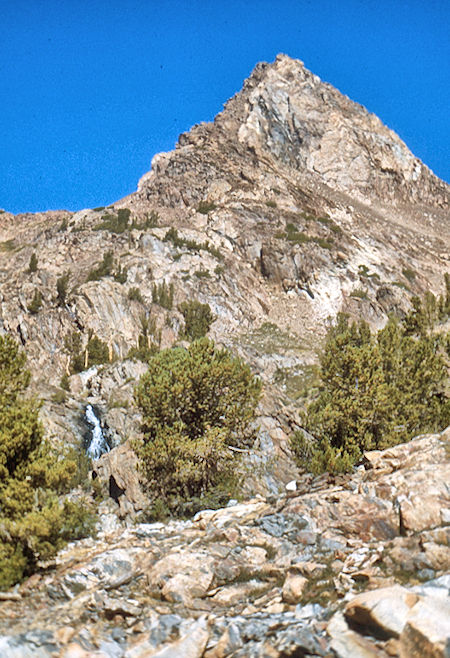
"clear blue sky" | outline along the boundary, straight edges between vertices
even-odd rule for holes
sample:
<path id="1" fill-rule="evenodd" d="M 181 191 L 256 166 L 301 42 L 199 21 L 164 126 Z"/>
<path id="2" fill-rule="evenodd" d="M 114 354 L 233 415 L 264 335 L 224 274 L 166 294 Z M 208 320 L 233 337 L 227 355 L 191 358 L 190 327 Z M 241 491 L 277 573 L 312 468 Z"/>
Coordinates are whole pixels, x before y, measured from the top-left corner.
<path id="1" fill-rule="evenodd" d="M 211 120 L 229 97 L 238 91 L 258 60 L 273 61 L 279 51 L 303 60 L 309 69 L 376 114 L 439 176 L 450 182 L 450 0 L 165 0 L 0 0 L 0 207 L 13 212 L 66 208 L 72 210 L 108 204 L 135 190 L 139 177 L 150 168 L 152 155 L 173 148 L 179 134 L 198 122 Z"/>

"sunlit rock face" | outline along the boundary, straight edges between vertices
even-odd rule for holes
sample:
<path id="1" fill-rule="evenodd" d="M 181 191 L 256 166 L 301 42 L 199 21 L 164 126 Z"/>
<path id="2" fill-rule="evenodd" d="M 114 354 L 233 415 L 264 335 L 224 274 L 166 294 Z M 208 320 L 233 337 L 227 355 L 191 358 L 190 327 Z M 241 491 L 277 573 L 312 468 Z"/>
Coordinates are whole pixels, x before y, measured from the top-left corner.
<path id="1" fill-rule="evenodd" d="M 329 319 L 341 311 L 368 321 L 375 328 L 383 326 L 389 313 L 401 316 L 409 307 L 410 296 L 430 289 L 442 293 L 443 274 L 450 266 L 449 186 L 435 177 L 379 119 L 307 70 L 300 62 L 281 55 L 271 64 L 260 63 L 213 123 L 199 124 L 181 136 L 175 150 L 154 157 L 151 171 L 142 178 L 135 193 L 107 208 L 18 215 L 0 214 L 0 326 L 24 344 L 37 393 L 45 400 L 41 416 L 54 443 L 80 445 L 85 429 L 80 421 L 87 399 L 100 406 L 113 446 L 138 435 L 141 418 L 133 402 L 133 389 L 147 364 L 129 356 L 145 341 L 166 348 L 178 341 L 185 322 L 178 308 L 182 302 L 193 299 L 209 304 L 215 317 L 210 336 L 249 362 L 266 386 L 260 409 L 257 465 L 265 472 L 247 481 L 252 493 L 280 490 L 296 476 L 287 447 L 287 437 L 299 424 L 303 393 L 310 384 L 312 371 Z M 89 369 L 88 338 L 94 335 L 102 341 L 108 355 L 104 362 Z M 80 334 L 82 372 L 73 373 L 68 337 Z M 172 309 L 159 305 L 153 291 L 164 283 L 173 286 Z M 129 225 L 121 233 L 111 229 L 120 210 L 130 209 Z M 113 252 L 114 267 L 96 279 L 92 277 L 107 252 Z M 69 273 L 65 304 L 57 303 L 57 280 Z M 36 289 L 42 294 L 42 305 L 35 315 L 28 310 Z M 32 252 L 38 255 L 37 271 L 28 272 Z M 62 392 L 60 384 L 67 374 L 69 391 Z M 178 241 L 167 237 L 170 228 L 178 231 Z"/>

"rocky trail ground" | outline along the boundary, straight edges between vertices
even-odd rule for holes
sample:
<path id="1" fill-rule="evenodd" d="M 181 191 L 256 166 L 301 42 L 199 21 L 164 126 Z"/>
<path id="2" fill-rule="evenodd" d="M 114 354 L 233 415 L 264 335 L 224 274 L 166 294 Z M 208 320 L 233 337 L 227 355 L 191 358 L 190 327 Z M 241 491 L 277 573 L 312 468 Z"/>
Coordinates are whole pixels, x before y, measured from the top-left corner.
<path id="1" fill-rule="evenodd" d="M 122 658 L 172 657 L 191 658 L 322 656 L 345 658 L 399 656 L 403 658 L 441 658 L 448 656 L 450 632 L 450 489 L 450 429 L 440 434 L 423 436 L 389 450 L 366 453 L 363 464 L 350 476 L 299 477 L 296 491 L 231 504 L 224 509 L 200 511 L 192 520 L 124 526 L 106 501 L 102 511 L 103 527 L 97 538 L 75 542 L 59 553 L 54 563 L 5 595 L 0 606 L 0 655 L 5 657 Z"/>

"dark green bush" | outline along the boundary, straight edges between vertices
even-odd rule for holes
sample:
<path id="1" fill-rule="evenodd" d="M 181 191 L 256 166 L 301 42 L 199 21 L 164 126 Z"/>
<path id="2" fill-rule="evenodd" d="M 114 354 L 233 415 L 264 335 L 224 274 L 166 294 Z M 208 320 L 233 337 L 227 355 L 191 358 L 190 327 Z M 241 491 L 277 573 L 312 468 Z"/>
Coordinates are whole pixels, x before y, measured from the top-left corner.
<path id="1" fill-rule="evenodd" d="M 199 204 L 196 211 L 202 214 L 208 214 L 208 213 L 216 208 L 216 204 L 212 201 L 202 200 Z"/>
<path id="2" fill-rule="evenodd" d="M 147 214 L 142 222 L 133 221 L 132 228 L 140 230 L 144 230 L 157 227 L 159 222 L 159 215 L 156 211 L 152 210 L 150 214 Z"/>
<path id="3" fill-rule="evenodd" d="M 35 289 L 34 294 L 32 300 L 28 306 L 28 311 L 33 315 L 37 314 L 41 308 L 42 306 L 42 296 L 41 292 L 37 289 Z"/>
<path id="4" fill-rule="evenodd" d="M 68 291 L 68 287 L 70 276 L 70 272 L 68 272 L 63 275 L 57 279 L 56 288 L 57 286 L 57 302 L 59 306 L 65 306 Z"/>
<path id="5" fill-rule="evenodd" d="M 412 282 L 415 280 L 416 276 L 416 274 L 414 270 L 408 267 L 409 268 L 404 268 L 402 271 L 403 276 L 410 282 Z"/>
<path id="6" fill-rule="evenodd" d="M 87 354 L 87 366 L 88 368 L 94 365 L 100 365 L 109 361 L 109 350 L 107 344 L 94 334 L 88 341 L 86 348 Z"/>
<path id="7" fill-rule="evenodd" d="M 171 227 L 167 232 L 164 238 L 164 242 L 171 242 L 176 248 L 185 248 L 189 250 L 198 252 L 202 250 L 207 251 L 216 258 L 220 260 L 223 258 L 221 252 L 207 241 L 199 243 L 194 240 L 190 240 L 180 237 L 177 230 L 175 228 Z"/>
<path id="8" fill-rule="evenodd" d="M 100 339 L 94 334 L 89 338 L 85 348 L 82 347 L 82 337 L 81 333 L 75 331 L 66 336 L 64 340 L 65 349 L 70 358 L 69 368 L 72 375 L 87 369 L 95 365 L 100 365 L 109 361 L 109 350 L 107 344 Z"/>
<path id="9" fill-rule="evenodd" d="M 144 303 L 144 301 L 141 293 L 139 288 L 137 287 L 133 287 L 129 289 L 128 294 L 128 299 L 131 301 L 136 301 L 142 304 Z"/>
<path id="10" fill-rule="evenodd" d="M 82 348 L 82 337 L 80 332 L 73 331 L 73 332 L 65 336 L 64 343 L 65 350 L 68 354 L 70 360 L 69 367 L 71 374 L 82 372 L 85 368 L 84 366 L 85 360 L 84 351 Z"/>
<path id="11" fill-rule="evenodd" d="M 350 294 L 351 297 L 367 300 L 368 299 L 368 295 L 367 290 L 366 290 L 362 288 L 357 288 L 353 290 L 352 290 Z"/>
<path id="12" fill-rule="evenodd" d="M 174 286 L 171 282 L 168 286 L 164 280 L 161 284 L 153 284 L 152 289 L 152 302 L 168 310 L 171 310 L 173 306 L 174 290 Z"/>
<path id="13" fill-rule="evenodd" d="M 420 300 L 416 300 L 415 305 L 402 324 L 393 318 L 373 336 L 365 322 L 350 324 L 346 315 L 339 315 L 335 326 L 329 330 L 320 363 L 321 388 L 318 398 L 309 405 L 305 420 L 306 428 L 318 441 L 317 447 L 306 464 L 313 472 L 348 470 L 361 456 L 364 450 L 382 449 L 408 440 L 419 433 L 439 430 L 450 423 L 450 403 L 445 391 L 445 384 L 448 379 L 448 361 L 444 351 L 445 334 L 430 331 L 429 317 Z M 298 438 L 293 437 L 292 447 L 298 458 L 305 465 Z M 435 305 L 428 299 L 429 310 Z"/>
<path id="14" fill-rule="evenodd" d="M 127 208 L 117 210 L 117 214 L 111 213 L 107 213 L 102 216 L 102 222 L 93 228 L 95 230 L 106 230 L 116 234 L 120 234 L 124 232 L 129 228 L 129 224 L 131 211 Z"/>
<path id="15" fill-rule="evenodd" d="M 212 342 L 204 338 L 190 344 L 189 349 L 177 348 L 164 350 L 150 360 L 148 372 L 143 376 L 135 392 L 135 400 L 143 415 L 142 431 L 143 439 L 134 443 L 140 462 L 140 469 L 147 480 L 154 496 L 173 513 L 187 513 L 186 503 L 216 492 L 219 498 L 236 484 L 236 467 L 239 454 L 229 448 L 248 446 L 255 436 L 251 427 L 261 390 L 261 382 L 252 375 L 248 366 L 225 350 L 217 350 Z"/>
<path id="16" fill-rule="evenodd" d="M 61 378 L 60 383 L 60 387 L 65 391 L 70 392 L 70 384 L 69 377 L 67 373 L 64 373 Z"/>
<path id="17" fill-rule="evenodd" d="M 121 284 L 122 284 L 126 283 L 128 275 L 128 268 L 124 267 L 122 268 L 121 264 L 119 263 L 116 270 L 114 271 L 113 276 L 114 280 Z"/>
<path id="18" fill-rule="evenodd" d="M 159 347 L 151 337 L 155 337 L 159 344 L 161 340 L 161 331 L 157 332 L 155 320 L 143 312 L 140 317 L 141 327 L 141 332 L 138 338 L 136 347 L 131 347 L 127 355 L 127 358 L 141 361 L 147 363 L 151 357 L 155 355 L 159 351 Z"/>
<path id="19" fill-rule="evenodd" d="M 207 278 L 211 278 L 211 275 L 209 271 L 207 270 L 201 269 L 195 271 L 194 274 L 197 278 L 202 279 Z"/>
<path id="20" fill-rule="evenodd" d="M 215 318 L 211 311 L 209 304 L 202 304 L 196 300 L 192 300 L 181 303 L 178 307 L 184 318 L 185 324 L 184 331 L 184 335 L 192 340 L 199 339 L 207 334 L 211 325 Z"/>
<path id="21" fill-rule="evenodd" d="M 37 271 L 38 267 L 38 260 L 37 256 L 35 252 L 33 252 L 30 258 L 28 270 L 29 273 L 33 273 Z"/>
<path id="22" fill-rule="evenodd" d="M 47 560 L 55 554 L 69 539 L 84 533 L 87 528 L 85 521 L 91 516 L 89 511 L 80 504 L 60 503 L 58 496 L 69 490 L 76 472 L 76 464 L 71 460 L 55 454 L 43 438 L 43 431 L 39 418 L 39 401 L 24 396 L 30 380 L 30 375 L 25 366 L 25 356 L 9 336 L 0 336 L 0 414 L 2 419 L 0 437 L 0 589 L 6 589 L 34 571 L 39 559 Z"/>
<path id="23" fill-rule="evenodd" d="M 114 265 L 114 256 L 112 250 L 104 253 L 102 261 L 98 267 L 91 270 L 88 275 L 87 281 L 97 281 L 104 277 L 112 274 Z"/>

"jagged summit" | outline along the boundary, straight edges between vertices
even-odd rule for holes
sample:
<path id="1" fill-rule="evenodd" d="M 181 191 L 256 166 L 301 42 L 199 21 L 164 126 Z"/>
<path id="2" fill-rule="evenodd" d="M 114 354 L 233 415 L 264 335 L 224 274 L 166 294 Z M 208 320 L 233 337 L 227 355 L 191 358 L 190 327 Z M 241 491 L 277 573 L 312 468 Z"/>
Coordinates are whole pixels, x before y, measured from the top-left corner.
<path id="1" fill-rule="evenodd" d="M 449 208 L 450 187 L 438 178 L 410 151 L 400 138 L 375 116 L 306 69 L 301 61 L 279 54 L 273 64 L 259 63 L 245 82 L 241 91 L 228 101 L 213 123 L 196 125 L 190 132 L 181 135 L 175 152 L 155 156 L 150 174 L 145 175 L 139 185 L 139 192 L 154 197 L 154 186 L 158 187 L 158 174 L 170 174 L 173 183 L 177 183 L 188 168 L 187 159 L 193 168 L 197 166 L 199 155 L 202 165 L 200 173 L 208 175 L 204 183 L 233 174 L 237 179 L 240 175 L 239 165 L 244 160 L 259 169 L 266 167 L 275 168 L 295 179 L 325 184 L 334 190 L 351 194 L 363 201 L 398 203 L 419 203 L 434 207 Z M 232 161 L 236 165 L 234 173 L 231 167 Z"/>

